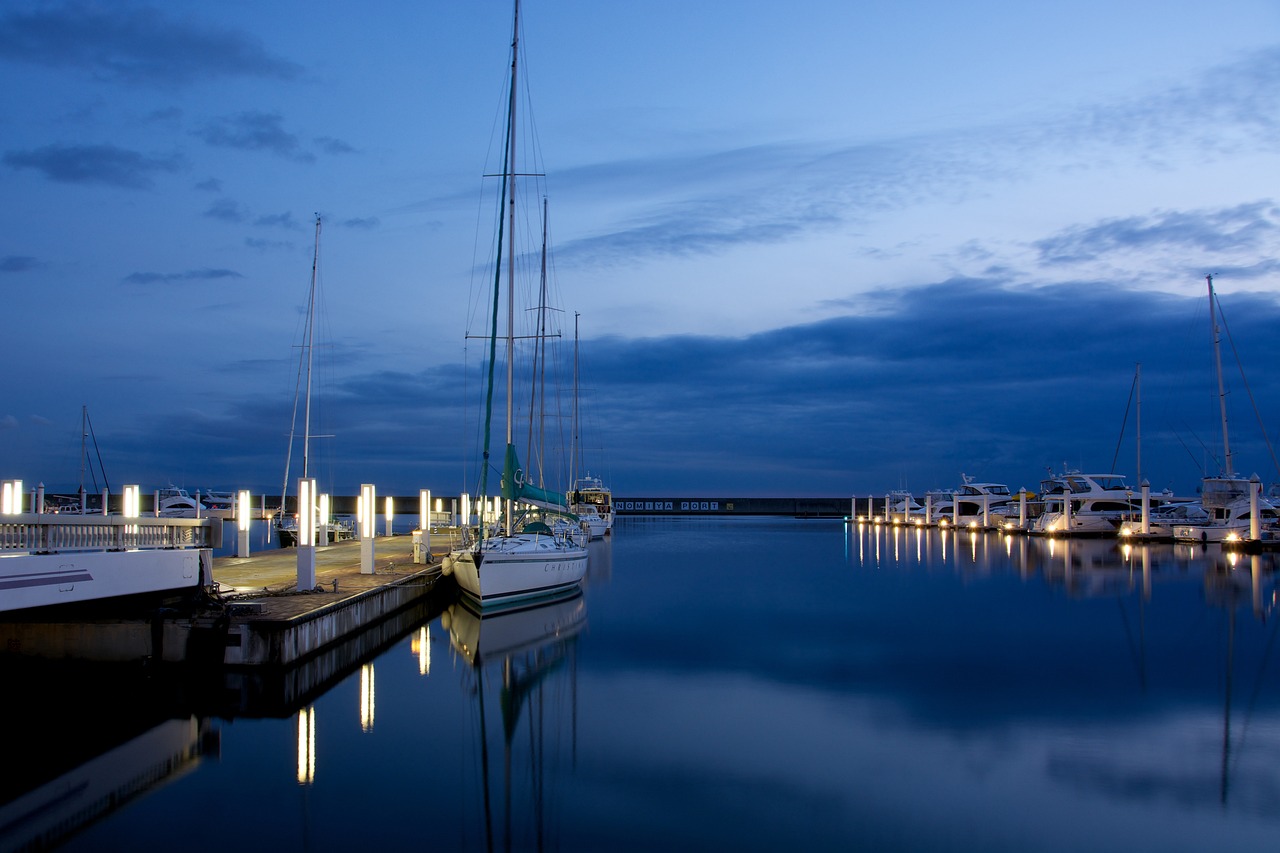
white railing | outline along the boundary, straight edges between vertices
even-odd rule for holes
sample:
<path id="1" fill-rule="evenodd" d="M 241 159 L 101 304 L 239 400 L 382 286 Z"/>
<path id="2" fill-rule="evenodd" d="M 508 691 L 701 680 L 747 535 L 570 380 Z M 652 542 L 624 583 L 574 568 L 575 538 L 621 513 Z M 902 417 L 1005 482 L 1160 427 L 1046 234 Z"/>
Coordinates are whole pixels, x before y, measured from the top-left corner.
<path id="1" fill-rule="evenodd" d="M 56 514 L 0 515 L 0 552 L 49 553 L 72 551 L 197 548 L 218 548 L 221 544 L 223 523 L 221 519 L 193 519 Z"/>

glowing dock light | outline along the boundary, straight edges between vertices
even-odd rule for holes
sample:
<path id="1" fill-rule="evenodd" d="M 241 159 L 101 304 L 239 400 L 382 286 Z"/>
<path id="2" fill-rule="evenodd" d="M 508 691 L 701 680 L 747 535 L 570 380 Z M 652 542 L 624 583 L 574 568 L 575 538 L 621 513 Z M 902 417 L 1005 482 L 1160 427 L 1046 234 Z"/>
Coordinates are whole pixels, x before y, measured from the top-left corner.
<path id="1" fill-rule="evenodd" d="M 2 494 L 0 494 L 0 513 L 7 515 L 16 514 L 21 514 L 23 505 L 22 480 L 5 480 L 2 486 Z"/>
<path id="2" fill-rule="evenodd" d="M 250 556 L 249 539 L 252 513 L 251 504 L 251 496 L 249 490 L 240 490 L 237 494 L 235 505 L 238 535 L 237 550 L 237 556 L 241 558 Z"/>
<path id="3" fill-rule="evenodd" d="M 392 530 L 394 511 L 394 504 L 393 497 L 387 496 L 385 499 L 385 524 L 386 536 L 392 536 Z"/>
<path id="4" fill-rule="evenodd" d="M 312 478 L 299 478 L 298 486 L 297 579 L 297 590 L 306 591 L 314 589 L 316 585 L 316 480 Z"/>
<path id="5" fill-rule="evenodd" d="M 140 487 L 137 485 L 128 485 L 124 487 L 123 496 L 122 515 L 127 518 L 138 518 L 140 514 Z"/>
<path id="6" fill-rule="evenodd" d="M 376 533 L 376 491 L 374 485 L 366 483 L 361 485 L 360 497 L 358 508 L 358 522 L 360 539 L 361 561 L 361 566 L 360 570 L 362 574 L 374 574 L 374 537 Z"/>
<path id="7" fill-rule="evenodd" d="M 317 540 L 317 545 L 327 546 L 329 542 L 330 496 L 326 493 L 320 495 L 318 499 L 318 514 L 317 525 L 318 529 Z"/>

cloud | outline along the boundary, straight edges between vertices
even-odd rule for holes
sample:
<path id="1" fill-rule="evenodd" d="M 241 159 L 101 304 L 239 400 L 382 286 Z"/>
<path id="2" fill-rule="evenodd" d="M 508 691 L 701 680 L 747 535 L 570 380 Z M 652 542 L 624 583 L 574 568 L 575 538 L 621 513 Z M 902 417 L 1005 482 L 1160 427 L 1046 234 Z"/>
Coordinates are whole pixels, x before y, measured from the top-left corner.
<path id="1" fill-rule="evenodd" d="M 209 123 L 195 134 L 209 145 L 252 151 L 265 151 L 298 162 L 310 163 L 315 161 L 315 156 L 302 150 L 297 136 L 284 130 L 282 126 L 282 117 L 277 113 L 246 111 L 236 115 L 215 120 Z"/>
<path id="2" fill-rule="evenodd" d="M 326 154 L 339 155 L 356 153 L 356 149 L 344 141 L 331 137 L 318 137 L 313 140 L 318 147 Z"/>
<path id="3" fill-rule="evenodd" d="M 221 192 L 222 188 L 222 182 L 218 179 L 214 178 L 210 178 L 196 184 L 195 187 L 198 190 L 210 192 Z"/>
<path id="4" fill-rule="evenodd" d="M 254 220 L 254 225 L 264 227 L 276 227 L 291 230 L 300 230 L 302 226 L 294 218 L 291 212 L 283 212 L 285 213 L 271 214 L 260 216 Z"/>
<path id="5" fill-rule="evenodd" d="M 658 158 L 592 164 L 556 174 L 557 191 L 593 197 L 632 198 L 635 208 L 588 237 L 558 246 L 557 257 L 565 263 L 616 264 L 632 257 L 717 255 L 741 244 L 790 241 L 843 224 L 874 221 L 888 213 L 930 203 L 962 201 L 983 187 L 1014 185 L 1033 172 L 1061 173 L 1109 169 L 1120 156 L 1137 170 L 1162 170 L 1169 158 L 1226 159 L 1247 151 L 1276 149 L 1280 132 L 1280 48 L 1214 68 L 1192 83 L 1047 117 L 1036 115 L 1024 121 L 843 145 L 777 143 Z M 1090 232 L 1058 234 L 1039 247 L 1046 257 L 1060 251 L 1065 259 L 1079 258 L 1106 245 L 1133 247 L 1165 240 L 1220 249 L 1249 247 L 1278 221 L 1270 201 L 1217 212 L 1157 213 L 1135 219 L 1119 219 Z"/>
<path id="6" fill-rule="evenodd" d="M 1193 249 L 1202 252 L 1218 252 L 1260 249 L 1273 238 L 1280 223 L 1280 211 L 1271 201 L 1260 201 L 1225 209 L 1189 211 L 1164 211 L 1148 215 L 1107 220 L 1095 225 L 1074 227 L 1034 244 L 1044 264 L 1090 260 L 1112 252 L 1139 249 Z"/>
<path id="7" fill-rule="evenodd" d="M 11 414 L 6 414 L 0 417 L 0 431 L 12 430 L 18 428 L 19 424 L 18 419 Z"/>
<path id="8" fill-rule="evenodd" d="M 30 271 L 38 268 L 42 265 L 35 258 L 28 256 L 5 256 L 0 258 L 0 273 L 17 273 Z"/>
<path id="9" fill-rule="evenodd" d="M 352 218 L 344 220 L 339 224 L 345 227 L 357 229 L 371 230 L 380 226 L 380 220 L 376 217 L 367 217 L 363 218 Z"/>
<path id="10" fill-rule="evenodd" d="M 233 223 L 237 223 L 245 220 L 247 215 L 238 203 L 230 199 L 223 198 L 215 201 L 206 209 L 203 215 L 207 217 Z"/>
<path id="11" fill-rule="evenodd" d="M 133 189 L 145 189 L 153 186 L 152 176 L 157 173 L 176 172 L 183 166 L 180 158 L 150 156 L 111 145 L 49 145 L 34 150 L 5 152 L 4 163 L 15 169 L 29 168 L 43 173 L 46 178 L 55 182 L 78 184 L 98 184 Z"/>
<path id="12" fill-rule="evenodd" d="M 153 7 L 127 2 L 103 4 L 77 1 L 43 5 L 28 11 L 12 11 L 0 18 L 0 58 L 55 68 L 83 68 L 103 78 L 133 84 L 172 86 L 225 77 L 243 77 L 287 80 L 297 78 L 302 70 L 296 63 L 270 55 L 256 38 L 247 33 L 184 19 L 178 20 Z"/>
<path id="13" fill-rule="evenodd" d="M 201 270 L 191 270 L 180 273 L 162 273 L 140 272 L 131 274 L 125 277 L 124 281 L 131 284 L 149 284 L 215 280 L 231 278 L 244 278 L 241 274 L 232 270 L 222 269 L 205 269 Z"/>

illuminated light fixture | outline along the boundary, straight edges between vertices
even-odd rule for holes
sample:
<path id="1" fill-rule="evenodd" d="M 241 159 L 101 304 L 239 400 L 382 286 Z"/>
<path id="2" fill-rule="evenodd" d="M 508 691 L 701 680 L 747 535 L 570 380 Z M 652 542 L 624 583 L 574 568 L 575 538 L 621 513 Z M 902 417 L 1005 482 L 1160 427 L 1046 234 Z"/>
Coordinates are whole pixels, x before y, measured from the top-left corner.
<path id="1" fill-rule="evenodd" d="M 945 517 L 939 520 L 939 526 L 944 528 L 950 525 L 948 521 Z"/>
<path id="2" fill-rule="evenodd" d="M 327 493 L 319 495 L 318 501 L 318 522 L 323 525 L 327 525 L 328 520 L 330 516 L 330 496 Z"/>
<path id="3" fill-rule="evenodd" d="M 392 534 L 392 527 L 394 512 L 394 503 L 392 495 L 385 498 L 385 516 L 386 534 L 389 538 Z"/>
<path id="4" fill-rule="evenodd" d="M 359 518 L 360 534 L 361 538 L 370 539 L 376 535 L 376 491 L 373 484 L 361 484 Z"/>
<path id="5" fill-rule="evenodd" d="M 0 497 L 0 512 L 6 515 L 15 514 L 21 514 L 23 504 L 22 480 L 5 480 L 2 487 L 2 497 Z"/>
<path id="6" fill-rule="evenodd" d="M 426 489 L 420 489 L 419 512 L 419 529 L 425 531 L 429 529 L 430 523 L 431 507 L 430 509 L 431 495 L 430 490 Z"/>
<path id="7" fill-rule="evenodd" d="M 238 494 L 236 502 L 236 511 L 237 527 L 239 531 L 246 532 L 250 530 L 251 514 L 251 498 L 249 490 L 240 490 Z"/>
<path id="8" fill-rule="evenodd" d="M 316 480 L 312 478 L 300 478 L 298 482 L 298 545 L 302 547 L 315 547 L 316 505 Z"/>
<path id="9" fill-rule="evenodd" d="M 297 749 L 297 783 L 309 785 L 314 782 L 315 774 L 315 709 L 313 705 L 300 710 L 298 716 Z"/>
<path id="10" fill-rule="evenodd" d="M 140 514 L 140 487 L 137 485 L 126 485 L 123 491 L 122 513 L 125 518 L 138 518 Z"/>

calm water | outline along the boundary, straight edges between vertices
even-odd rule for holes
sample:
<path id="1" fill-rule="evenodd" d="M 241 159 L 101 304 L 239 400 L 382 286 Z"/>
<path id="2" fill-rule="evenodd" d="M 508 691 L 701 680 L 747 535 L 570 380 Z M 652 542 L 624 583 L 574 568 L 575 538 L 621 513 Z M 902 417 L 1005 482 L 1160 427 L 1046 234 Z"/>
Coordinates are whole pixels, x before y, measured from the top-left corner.
<path id="1" fill-rule="evenodd" d="M 10 674 L 5 703 L 7 757 L 24 743 L 44 752 L 38 764 L 7 774 L 0 838 L 12 844 L 40 815 L 15 825 L 13 805 L 35 777 L 50 804 L 88 789 L 129 786 L 63 846 L 70 851 L 178 844 L 182 850 L 795 849 L 971 851 L 1273 850 L 1280 833 L 1280 670 L 1271 555 L 1230 562 L 1216 549 L 1155 546 L 1123 555 L 1114 544 L 858 529 L 827 521 L 627 519 L 605 543 L 594 543 L 584 595 L 521 614 L 479 619 L 441 599 L 364 660 L 354 660 L 317 686 L 88 670 L 67 679 L 62 669 Z"/>

